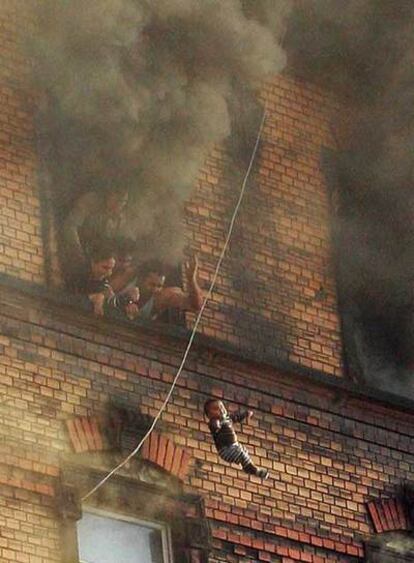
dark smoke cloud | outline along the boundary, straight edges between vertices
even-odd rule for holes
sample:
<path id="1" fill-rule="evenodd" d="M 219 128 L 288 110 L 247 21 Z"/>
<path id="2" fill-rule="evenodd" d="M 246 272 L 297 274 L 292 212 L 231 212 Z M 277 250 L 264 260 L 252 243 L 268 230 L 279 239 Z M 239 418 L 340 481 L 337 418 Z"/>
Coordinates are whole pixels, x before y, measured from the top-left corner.
<path id="1" fill-rule="evenodd" d="M 305 76 L 329 85 L 345 99 L 344 111 L 353 110 L 354 118 L 346 145 L 340 146 L 337 164 L 339 213 L 334 227 L 339 245 L 339 280 L 346 314 L 352 318 L 347 338 L 368 380 L 388 390 L 414 394 L 414 386 L 409 367 L 414 361 L 413 347 L 414 231 L 413 149 L 414 139 L 414 4 L 409 0 L 351 0 L 344 2 L 337 0 L 310 0 L 300 3 L 291 20 L 287 36 L 287 48 L 291 51 L 293 63 Z"/>
<path id="2" fill-rule="evenodd" d="M 39 130 L 48 145 L 46 152 L 56 199 L 64 213 L 76 195 L 90 189 L 104 189 L 122 183 L 130 187 L 134 200 L 131 212 L 131 232 L 149 245 L 149 253 L 177 258 L 183 246 L 181 219 L 183 201 L 187 198 L 210 147 L 228 137 L 240 114 L 246 89 L 251 93 L 267 75 L 279 72 L 286 58 L 279 44 L 282 37 L 293 71 L 333 89 L 345 99 L 344 112 L 352 108 L 355 115 L 347 145 L 340 146 L 337 162 L 340 212 L 334 225 L 339 247 L 339 282 L 346 315 L 352 322 L 347 338 L 366 379 L 387 389 L 405 392 L 410 378 L 406 366 L 413 361 L 411 343 L 414 242 L 413 146 L 414 136 L 413 39 L 414 3 L 410 0 L 248 0 L 47 0 L 33 3 L 39 31 L 30 39 L 36 82 L 47 94 L 48 103 L 39 114 Z M 246 121 L 250 130 L 254 121 Z"/>
<path id="3" fill-rule="evenodd" d="M 133 201 L 130 220 L 131 234 L 150 243 L 150 251 L 161 257 L 177 257 L 183 246 L 181 218 L 183 201 L 187 198 L 208 151 L 230 134 L 231 101 L 237 98 L 239 84 L 252 90 L 257 88 L 262 80 L 283 68 L 285 56 L 278 44 L 278 28 L 287 10 L 274 3 L 272 10 L 272 30 L 248 11 L 239 0 L 80 0 L 47 0 L 33 3 L 38 31 L 28 41 L 34 61 L 34 74 L 37 84 L 47 95 L 47 103 L 39 115 L 39 129 L 48 143 L 48 165 L 53 168 L 52 179 L 59 202 L 65 210 L 76 195 L 90 189 L 99 190 L 123 183 L 130 188 Z"/>

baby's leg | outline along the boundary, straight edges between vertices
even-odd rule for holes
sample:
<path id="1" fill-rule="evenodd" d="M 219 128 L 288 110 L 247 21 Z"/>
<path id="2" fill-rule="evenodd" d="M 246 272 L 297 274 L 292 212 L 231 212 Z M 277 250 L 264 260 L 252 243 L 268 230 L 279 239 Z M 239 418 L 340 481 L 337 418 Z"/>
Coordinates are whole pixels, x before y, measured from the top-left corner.
<path id="1" fill-rule="evenodd" d="M 266 469 L 260 468 L 254 465 L 250 458 L 249 454 L 245 448 L 241 447 L 241 454 L 239 460 L 244 472 L 260 477 L 262 479 L 267 479 L 268 475 L 268 471 Z"/>

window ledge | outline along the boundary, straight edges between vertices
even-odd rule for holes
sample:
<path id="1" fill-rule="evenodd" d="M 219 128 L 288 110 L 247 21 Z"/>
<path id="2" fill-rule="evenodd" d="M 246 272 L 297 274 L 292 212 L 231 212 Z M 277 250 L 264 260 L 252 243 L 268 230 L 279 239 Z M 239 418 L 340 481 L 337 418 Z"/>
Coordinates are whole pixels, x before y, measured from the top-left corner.
<path id="1" fill-rule="evenodd" d="M 345 398 L 354 398 L 372 401 L 401 411 L 413 413 L 414 409 L 414 401 L 398 395 L 393 394 L 359 382 L 357 389 L 354 382 L 334 376 L 281 359 L 275 354 L 270 355 L 256 354 L 252 351 L 247 351 L 217 339 L 201 334 L 197 334 L 197 348 L 209 350 L 229 356 L 234 356 L 239 360 L 273 368 L 287 374 L 300 385 L 305 383 L 322 387 L 336 391 Z M 68 313 L 74 311 L 90 324 L 98 331 L 102 331 L 102 327 L 111 328 L 112 334 L 114 325 L 129 330 L 133 329 L 154 336 L 163 336 L 188 341 L 191 331 L 185 327 L 150 321 L 131 321 L 108 317 L 101 319 L 96 319 L 86 307 L 82 307 L 76 297 L 55 288 L 50 289 L 38 284 L 19 279 L 4 273 L 0 273 L 0 286 L 34 297 L 44 300 L 53 305 L 67 308 Z"/>

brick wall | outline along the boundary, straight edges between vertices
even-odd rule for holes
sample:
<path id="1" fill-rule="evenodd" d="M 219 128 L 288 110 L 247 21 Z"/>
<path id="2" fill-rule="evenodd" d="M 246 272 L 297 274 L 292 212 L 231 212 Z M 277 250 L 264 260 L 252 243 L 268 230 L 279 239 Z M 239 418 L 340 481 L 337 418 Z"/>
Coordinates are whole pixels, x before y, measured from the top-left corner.
<path id="1" fill-rule="evenodd" d="M 55 517 L 56 511 L 52 499 L 41 494 L 28 491 L 14 483 L 12 478 L 9 479 L 10 484 L 0 485 L 0 505 L 1 515 L 0 552 L 1 562 L 13 562 L 18 561 L 23 563 L 60 562 L 58 554 L 60 538 L 59 533 L 59 524 Z"/>
<path id="2" fill-rule="evenodd" d="M 256 164 L 236 226 L 229 253 L 221 272 L 212 304 L 208 308 L 201 328 L 204 333 L 226 341 L 242 349 L 253 350 L 260 357 L 276 357 L 332 374 L 341 375 L 341 346 L 330 242 L 328 197 L 320 163 L 322 147 L 334 147 L 329 125 L 339 111 L 334 99 L 317 87 L 286 76 L 278 76 L 264 87 L 261 96 L 268 112 Z M 198 182 L 196 194 L 187 206 L 187 226 L 192 247 L 198 250 L 203 264 L 211 277 L 241 186 L 242 178 L 229 173 L 228 153 L 217 149 L 208 159 Z"/>
<path id="3" fill-rule="evenodd" d="M 335 402 L 333 392 L 311 383 L 293 379 L 290 374 L 238 360 L 196 345 L 170 404 L 160 424 L 161 432 L 191 454 L 193 461 L 184 485 L 187 491 L 202 495 L 212 528 L 213 546 L 211 561 L 308 561 L 312 562 L 355 561 L 362 556 L 362 539 L 372 533 L 364 502 L 392 493 L 402 481 L 413 479 L 413 415 L 378 406 L 372 401 L 349 397 L 347 401 Z M 0 312 L 1 354 L 0 361 L 0 393 L 3 398 L 0 411 L 0 483 L 5 492 L 2 501 L 8 508 L 1 516 L 3 524 L 0 530 L 0 559 L 6 561 L 45 562 L 59 560 L 61 547 L 57 530 L 59 519 L 50 508 L 59 485 L 58 477 L 63 463 L 71 448 L 65 422 L 69 417 L 99 414 L 108 398 L 119 398 L 135 409 L 138 405 L 144 414 L 154 415 L 161 404 L 181 357 L 184 343 L 171 337 L 153 335 L 104 322 L 100 323 L 55 304 L 33 300 L 30 296 L 6 290 L 1 293 Z M 244 425 L 238 437 L 249 447 L 255 461 L 271 470 L 271 478 L 263 484 L 218 460 L 202 412 L 203 403 L 210 394 L 225 398 L 231 408 L 250 407 L 256 411 L 250 425 Z M 40 530 L 48 532 L 39 539 Z"/>
<path id="4" fill-rule="evenodd" d="M 33 95 L 29 87 L 29 64 L 24 55 L 22 45 L 17 34 L 28 27 L 31 23 L 24 15 L 24 4 L 18 1 L 3 0 L 0 9 L 0 243 L 0 271 L 27 280 L 40 283 L 44 280 L 43 269 L 43 252 L 41 234 L 40 207 L 37 177 L 37 159 L 34 142 L 33 107 Z"/>

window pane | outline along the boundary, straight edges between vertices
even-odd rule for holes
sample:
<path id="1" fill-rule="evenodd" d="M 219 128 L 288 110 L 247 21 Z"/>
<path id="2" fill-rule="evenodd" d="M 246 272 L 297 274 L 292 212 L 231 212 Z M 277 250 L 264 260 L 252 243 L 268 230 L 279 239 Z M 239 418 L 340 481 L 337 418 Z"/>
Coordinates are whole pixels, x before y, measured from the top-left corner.
<path id="1" fill-rule="evenodd" d="M 82 518 L 78 523 L 78 538 L 80 562 L 85 563 L 165 563 L 162 548 L 162 531 L 157 528 L 138 523 L 120 520 L 106 516 L 85 512 Z"/>

